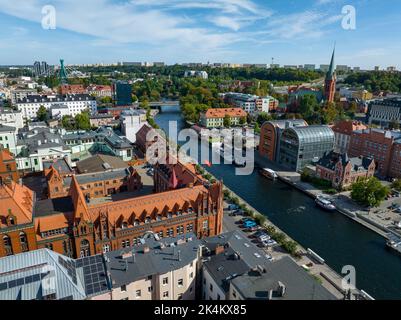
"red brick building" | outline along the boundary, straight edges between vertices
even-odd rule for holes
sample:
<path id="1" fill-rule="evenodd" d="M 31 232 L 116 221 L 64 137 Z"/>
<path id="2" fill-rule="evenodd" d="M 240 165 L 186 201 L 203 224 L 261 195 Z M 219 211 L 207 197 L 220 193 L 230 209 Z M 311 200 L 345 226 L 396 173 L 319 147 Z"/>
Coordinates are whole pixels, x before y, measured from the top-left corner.
<path id="1" fill-rule="evenodd" d="M 82 85 L 60 85 L 59 89 L 59 93 L 62 95 L 71 94 L 83 94 L 87 93 L 87 92 L 86 88 Z"/>
<path id="2" fill-rule="evenodd" d="M 335 123 L 331 128 L 335 134 L 335 151 L 341 153 L 348 153 L 351 136 L 354 131 L 367 129 L 367 126 L 358 121 L 346 120 L 340 121 Z"/>
<path id="3" fill-rule="evenodd" d="M 261 156 L 265 157 L 271 161 L 277 161 L 278 157 L 279 148 L 279 143 L 281 136 L 282 131 L 288 127 L 295 126 L 307 126 L 307 121 L 299 119 L 294 120 L 286 120 L 268 121 L 263 124 L 261 128 L 259 150 Z"/>
<path id="4" fill-rule="evenodd" d="M 11 180 L 15 182 L 18 182 L 19 178 L 19 176 L 15 159 L 12 153 L 7 149 L 0 147 L 0 179 L 4 182 Z"/>
<path id="5" fill-rule="evenodd" d="M 375 163 L 373 158 L 362 157 L 358 158 L 349 158 L 347 154 L 340 154 L 333 151 L 324 155 L 318 162 L 316 165 L 316 175 L 317 177 L 331 182 L 334 188 L 341 190 L 350 186 L 360 178 L 369 178 L 375 175 Z"/>
<path id="6" fill-rule="evenodd" d="M 324 94 L 326 102 L 334 102 L 335 95 L 336 89 L 336 82 L 337 78 L 336 77 L 334 61 L 335 55 L 335 51 L 334 49 L 332 56 L 330 66 L 328 71 L 326 75 L 325 81 Z"/>
<path id="7" fill-rule="evenodd" d="M 401 133 L 394 131 L 387 131 L 379 129 L 365 129 L 367 130 L 354 131 L 351 137 L 349 149 L 349 155 L 353 157 L 365 156 L 366 157 L 371 157 L 375 159 L 377 173 L 382 177 L 401 178 L 401 155 L 400 151 L 401 137 Z"/>

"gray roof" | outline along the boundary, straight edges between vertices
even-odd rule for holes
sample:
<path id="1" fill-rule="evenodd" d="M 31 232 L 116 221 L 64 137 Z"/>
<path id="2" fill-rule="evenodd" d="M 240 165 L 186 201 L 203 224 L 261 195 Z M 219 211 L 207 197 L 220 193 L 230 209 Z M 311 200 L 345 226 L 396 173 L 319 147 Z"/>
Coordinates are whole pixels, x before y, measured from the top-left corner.
<path id="1" fill-rule="evenodd" d="M 72 173 L 73 171 L 72 169 L 64 158 L 62 159 L 58 159 L 55 161 L 43 161 L 43 166 L 44 170 L 47 169 L 48 169 L 52 166 L 56 169 L 61 173 Z"/>
<path id="2" fill-rule="evenodd" d="M 176 270 L 182 268 L 198 258 L 200 242 L 193 233 L 188 235 L 176 238 L 165 238 L 160 241 L 156 241 L 153 236 L 144 240 L 144 244 L 119 251 L 110 252 L 106 254 L 106 261 L 107 269 L 110 273 L 112 280 L 112 287 L 116 288 L 153 275 L 166 273 L 172 270 Z M 123 259 L 122 254 L 134 252 L 134 256 Z M 185 239 L 181 245 L 176 242 L 181 239 Z M 150 249 L 148 253 L 143 252 L 145 247 Z"/>
<path id="3" fill-rule="evenodd" d="M 374 160 L 373 158 L 365 157 L 355 157 L 349 158 L 347 153 L 340 154 L 333 151 L 328 152 L 330 153 L 325 153 L 323 157 L 319 160 L 317 164 L 333 171 L 335 170 L 335 167 L 338 162 L 341 162 L 343 167 L 349 163 L 353 166 L 351 170 L 355 172 L 366 171 L 370 168 L 369 167 Z"/>
<path id="4" fill-rule="evenodd" d="M 230 280 L 249 271 L 249 267 L 243 260 L 239 259 L 235 252 L 232 248 L 227 248 L 224 252 L 210 257 L 210 260 L 204 262 L 204 266 L 210 275 L 222 290 L 227 293 L 229 290 Z"/>
<path id="5" fill-rule="evenodd" d="M 99 181 L 111 180 L 116 179 L 121 179 L 127 177 L 129 173 L 127 168 L 123 169 L 118 169 L 105 172 L 101 172 L 85 174 L 76 175 L 76 178 L 79 184 L 82 185 Z M 71 184 L 71 177 L 68 177 L 64 178 L 64 184 L 68 186 Z"/>
<path id="6" fill-rule="evenodd" d="M 39 95 L 31 95 L 18 100 L 17 103 L 21 104 L 22 103 L 58 103 L 72 101 L 94 101 L 97 99 L 88 94 L 72 94 L 70 95 L 57 95 L 53 96 Z"/>
<path id="7" fill-rule="evenodd" d="M 102 263 L 97 263 L 95 268 L 89 268 L 85 267 L 95 263 L 99 260 L 98 256 L 85 258 L 76 261 L 47 249 L 41 249 L 16 255 L 5 257 L 0 259 L 0 300 L 25 300 L 42 299 L 47 296 L 51 295 L 55 295 L 55 299 L 64 299 L 81 300 L 86 298 L 89 294 L 90 288 L 93 288 L 93 281 L 92 277 L 96 278 L 96 288 L 98 293 L 108 290 L 107 280 L 105 277 L 105 270 L 101 268 Z M 91 278 L 89 280 L 88 273 L 87 272 L 93 270 Z M 91 294 L 96 293 L 93 289 Z"/>
<path id="8" fill-rule="evenodd" d="M 8 126 L 0 124 L 0 132 L 15 132 L 16 130 L 16 128 L 11 126 Z"/>
<path id="9" fill-rule="evenodd" d="M 270 262 L 265 256 L 264 251 L 259 248 L 254 244 L 246 237 L 238 231 L 232 231 L 221 235 L 205 239 L 202 240 L 202 244 L 210 250 L 214 251 L 217 246 L 222 246 L 227 245 L 235 251 L 240 257 L 250 268 L 254 268 L 259 265 L 263 265 Z M 261 257 L 259 258 L 255 255 L 260 255 Z"/>
<path id="10" fill-rule="evenodd" d="M 265 272 L 261 273 L 256 271 L 251 271 L 232 280 L 231 283 L 235 288 L 245 299 L 258 300 L 267 300 L 269 291 L 277 289 L 280 281 L 284 285 L 286 290 L 284 296 L 277 296 L 273 295 L 273 299 L 288 300 L 336 300 L 336 297 L 326 289 L 315 279 L 299 266 L 289 257 L 283 257 L 283 258 L 264 267 Z"/>
<path id="11" fill-rule="evenodd" d="M 108 155 L 98 154 L 81 161 L 77 162 L 77 168 L 80 173 L 88 173 L 101 172 L 112 169 L 119 169 L 126 168 L 127 164 L 118 157 L 110 156 Z"/>

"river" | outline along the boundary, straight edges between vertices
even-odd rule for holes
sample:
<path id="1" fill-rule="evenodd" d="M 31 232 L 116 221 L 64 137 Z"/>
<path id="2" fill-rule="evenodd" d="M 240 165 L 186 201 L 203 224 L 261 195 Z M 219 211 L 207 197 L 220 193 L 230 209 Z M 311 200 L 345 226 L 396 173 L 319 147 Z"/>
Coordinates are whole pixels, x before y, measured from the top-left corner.
<path id="1" fill-rule="evenodd" d="M 332 213 L 323 211 L 317 208 L 313 200 L 300 192 L 279 181 L 274 182 L 262 177 L 255 171 L 252 175 L 244 177 L 235 176 L 235 168 L 231 165 L 214 165 L 206 169 L 218 178 L 222 179 L 227 186 L 248 202 L 252 206 L 265 215 L 276 225 L 305 248 L 310 248 L 324 258 L 329 266 L 340 274 L 344 265 L 353 265 L 356 270 L 356 284 L 358 288 L 364 290 L 377 299 L 401 299 L 401 257 L 386 248 L 384 239 L 372 231 L 360 225 L 339 213 Z M 179 129 L 184 127 L 185 123 L 181 117 L 178 108 L 167 107 L 154 119 L 162 129 L 168 130 L 168 121 L 177 121 Z"/>

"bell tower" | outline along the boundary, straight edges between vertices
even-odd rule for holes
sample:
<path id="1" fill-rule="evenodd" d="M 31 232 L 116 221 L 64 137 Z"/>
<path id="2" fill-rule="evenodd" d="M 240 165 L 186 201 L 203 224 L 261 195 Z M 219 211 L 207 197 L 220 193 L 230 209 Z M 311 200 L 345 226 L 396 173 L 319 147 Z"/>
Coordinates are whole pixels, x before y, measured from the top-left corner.
<path id="1" fill-rule="evenodd" d="M 324 96 L 326 102 L 334 102 L 335 93 L 336 89 L 336 79 L 337 81 L 336 75 L 334 62 L 335 56 L 335 48 L 334 48 L 331 60 L 329 69 L 326 75 L 325 82 Z"/>

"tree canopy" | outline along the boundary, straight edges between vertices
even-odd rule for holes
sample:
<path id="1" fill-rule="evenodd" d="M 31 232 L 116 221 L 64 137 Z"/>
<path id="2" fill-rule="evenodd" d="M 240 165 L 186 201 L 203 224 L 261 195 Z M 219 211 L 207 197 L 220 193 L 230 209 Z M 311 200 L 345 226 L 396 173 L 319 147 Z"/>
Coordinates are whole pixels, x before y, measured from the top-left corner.
<path id="1" fill-rule="evenodd" d="M 356 182 L 352 185 L 351 198 L 360 204 L 369 207 L 378 207 L 385 198 L 390 192 L 389 187 L 382 185 L 380 181 L 376 177 L 372 177 L 368 179 L 361 179 Z"/>

